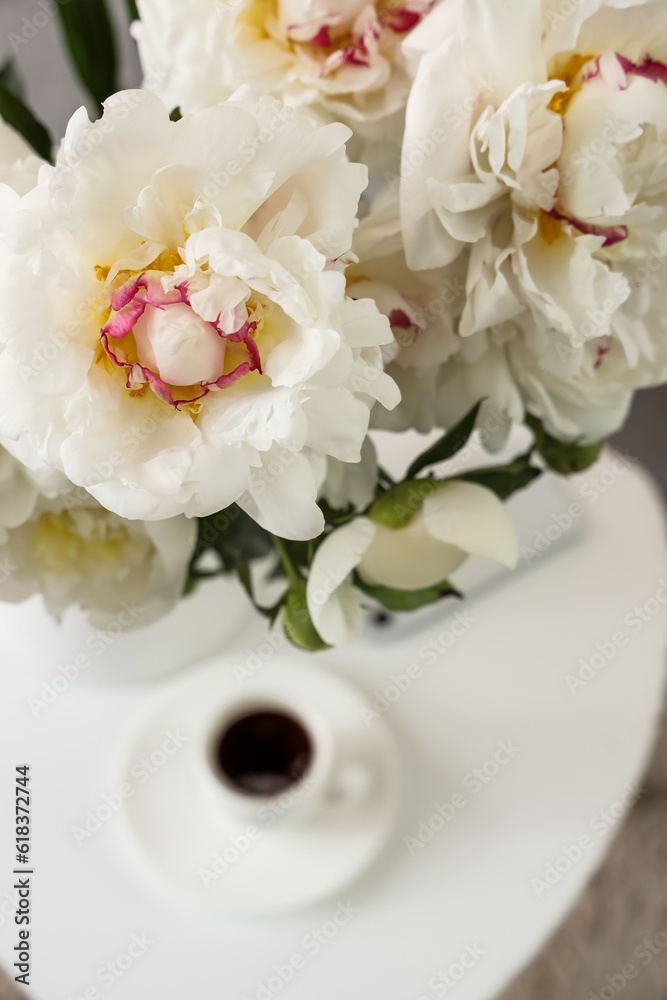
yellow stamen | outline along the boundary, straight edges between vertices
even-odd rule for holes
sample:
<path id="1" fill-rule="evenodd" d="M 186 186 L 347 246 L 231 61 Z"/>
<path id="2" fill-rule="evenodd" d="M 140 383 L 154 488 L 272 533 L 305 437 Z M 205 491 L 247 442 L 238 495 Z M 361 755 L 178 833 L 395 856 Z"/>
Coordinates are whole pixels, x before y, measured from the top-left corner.
<path id="1" fill-rule="evenodd" d="M 539 214 L 539 227 L 540 233 L 548 245 L 553 245 L 563 234 L 562 221 L 542 211 Z"/>
<path id="2" fill-rule="evenodd" d="M 562 116 L 566 113 L 572 100 L 581 89 L 581 70 L 596 57 L 592 55 L 573 54 L 563 62 L 556 61 L 550 74 L 550 79 L 561 80 L 567 85 L 567 89 L 554 94 L 548 106 L 550 110 Z"/>

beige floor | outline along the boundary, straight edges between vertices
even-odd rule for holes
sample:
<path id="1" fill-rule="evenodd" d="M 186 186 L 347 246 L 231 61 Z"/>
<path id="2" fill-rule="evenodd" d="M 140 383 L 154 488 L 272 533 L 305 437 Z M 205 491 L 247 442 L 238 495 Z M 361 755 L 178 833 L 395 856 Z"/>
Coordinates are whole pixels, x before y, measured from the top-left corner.
<path id="1" fill-rule="evenodd" d="M 571 915 L 537 959 L 498 1000 L 610 1000 L 619 995 L 625 1000 L 667 1000 L 667 899 L 667 723 L 643 787 L 645 791 L 616 841 L 606 862 Z M 624 983 L 623 967 L 634 965 L 635 975 L 628 969 L 629 976 Z M 657 955 L 643 944 L 648 939 Z"/>

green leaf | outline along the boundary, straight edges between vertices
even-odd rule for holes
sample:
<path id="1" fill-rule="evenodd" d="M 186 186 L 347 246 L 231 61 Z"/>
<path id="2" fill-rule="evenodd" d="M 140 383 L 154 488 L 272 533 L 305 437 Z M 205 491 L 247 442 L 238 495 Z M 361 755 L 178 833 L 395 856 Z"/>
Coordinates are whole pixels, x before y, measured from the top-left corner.
<path id="1" fill-rule="evenodd" d="M 139 15 L 137 7 L 136 0 L 126 0 L 128 15 L 131 21 L 139 19 Z"/>
<path id="2" fill-rule="evenodd" d="M 286 545 L 288 557 L 291 563 L 299 570 L 310 567 L 309 566 L 312 561 L 313 547 L 311 540 L 290 540 Z M 287 575 L 284 562 L 281 555 L 281 560 L 280 565 L 282 566 L 283 574 Z M 274 539 L 274 545 L 276 544 Z"/>
<path id="3" fill-rule="evenodd" d="M 426 451 L 416 458 L 408 470 L 406 480 L 412 479 L 421 471 L 429 466 L 435 465 L 445 461 L 453 456 L 465 446 L 474 429 L 478 414 L 483 401 L 482 399 L 463 419 Z"/>
<path id="4" fill-rule="evenodd" d="M 171 112 L 169 117 L 171 122 L 179 122 L 182 118 L 180 107 L 175 107 Z"/>
<path id="5" fill-rule="evenodd" d="M 492 491 L 503 501 L 516 492 L 526 487 L 542 474 L 542 470 L 530 464 L 532 450 L 506 465 L 479 469 L 461 474 L 456 479 L 484 486 Z"/>
<path id="6" fill-rule="evenodd" d="M 460 598 L 463 596 L 446 580 L 433 586 L 417 590 L 402 590 L 381 586 L 371 585 L 362 580 L 356 572 L 354 578 L 355 585 L 387 609 L 393 611 L 412 611 L 436 602 L 445 597 L 451 596 Z"/>
<path id="7" fill-rule="evenodd" d="M 51 160 L 52 139 L 48 131 L 19 96 L 4 83 L 0 83 L 0 117 L 17 131 L 35 151 L 39 156 L 46 160 Z"/>
<path id="8" fill-rule="evenodd" d="M 13 59 L 9 58 L 0 68 L 0 85 L 15 96 L 25 101 L 25 87 L 19 71 Z"/>
<path id="9" fill-rule="evenodd" d="M 196 576 L 189 576 L 185 582 L 181 596 L 184 598 L 194 594 L 198 588 L 201 579 Z"/>
<path id="10" fill-rule="evenodd" d="M 239 560 L 235 567 L 238 578 L 252 603 L 255 604 L 254 592 L 252 582 L 249 563 L 245 560 Z"/>
<path id="11" fill-rule="evenodd" d="M 395 481 L 383 467 L 378 465 L 377 469 L 378 475 L 379 480 L 385 487 L 390 488 L 395 485 Z"/>
<path id="12" fill-rule="evenodd" d="M 113 28 L 105 0 L 68 0 L 58 5 L 61 26 L 66 43 L 80 79 L 95 101 L 101 105 L 109 95 L 118 91 L 116 46 Z"/>
<path id="13" fill-rule="evenodd" d="M 584 444 L 579 441 L 562 441 L 548 434 L 538 418 L 528 414 L 525 422 L 535 435 L 535 447 L 550 468 L 563 475 L 568 475 L 586 470 L 598 460 L 603 443 L 602 441 L 590 444 Z"/>
<path id="14" fill-rule="evenodd" d="M 212 515 L 198 519 L 198 539 L 193 562 L 196 563 L 206 551 L 213 550 L 219 555 L 228 570 L 233 570 L 238 560 L 251 560 L 263 557 L 271 552 L 273 548 L 270 535 L 242 510 L 236 503 L 227 508 Z"/>
<path id="15" fill-rule="evenodd" d="M 339 510 L 330 506 L 325 499 L 318 500 L 318 505 L 322 511 L 326 523 L 335 526 L 339 526 L 347 523 L 358 516 L 358 511 L 351 505 Z"/>
<path id="16" fill-rule="evenodd" d="M 261 609 L 262 613 L 268 617 L 270 626 L 274 625 L 276 620 L 288 597 L 288 591 L 285 592 L 272 608 Z"/>
<path id="17" fill-rule="evenodd" d="M 258 603 L 255 596 L 249 562 L 241 559 L 236 565 L 235 569 L 238 577 L 252 604 L 259 613 L 270 620 L 270 624 L 273 625 L 278 614 L 288 597 L 287 591 L 283 594 L 275 605 L 271 607 L 266 607 Z"/>

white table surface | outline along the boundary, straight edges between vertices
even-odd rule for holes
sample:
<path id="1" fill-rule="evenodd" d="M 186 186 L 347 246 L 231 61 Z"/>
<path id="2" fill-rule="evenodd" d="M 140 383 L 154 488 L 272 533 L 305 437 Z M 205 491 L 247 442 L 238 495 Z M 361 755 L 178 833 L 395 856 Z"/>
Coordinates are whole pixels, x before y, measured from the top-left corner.
<path id="1" fill-rule="evenodd" d="M 315 955 L 309 934 L 331 921 L 337 901 L 273 921 L 231 921 L 201 913 L 141 872 L 127 853 L 121 812 L 79 847 L 70 829 L 113 788 L 113 763 L 124 740 L 164 691 L 164 686 L 114 689 L 77 684 L 36 719 L 27 706 L 40 683 L 38 673 L 4 657 L 3 697 L 0 704 L 0 801 L 8 803 L 0 829 L 0 851 L 8 890 L 13 857 L 10 814 L 14 765 L 25 760 L 32 763 L 34 800 L 34 995 L 41 1000 L 78 998 L 97 982 L 99 969 L 125 951 L 133 933 L 155 942 L 112 987 L 118 1000 L 196 996 L 203 1000 L 256 1000 L 276 967 L 300 953 L 304 965 L 280 993 L 294 1000 L 381 997 L 385 1000 L 416 1000 L 436 996 L 467 947 L 484 953 L 455 986 L 461 1000 L 490 1000 L 537 951 L 567 912 L 603 858 L 647 759 L 659 712 L 664 671 L 664 606 L 639 629 L 632 609 L 651 600 L 666 576 L 663 513 L 653 487 L 636 467 L 614 473 L 609 453 L 601 466 L 568 483 L 548 479 L 511 502 L 527 545 L 574 501 L 585 511 L 546 555 L 515 572 L 474 586 L 466 606 L 444 605 L 369 633 L 352 646 L 311 658 L 313 671 L 330 664 L 373 694 L 413 662 L 423 666 L 423 675 L 384 715 L 399 743 L 407 776 L 400 818 L 388 847 L 376 865 L 342 898 L 360 911 Z M 424 848 L 409 851 L 404 840 L 458 791 L 467 803 Z M 628 640 L 585 686 L 571 693 L 566 677 L 621 630 Z M 475 621 L 432 666 L 423 645 L 446 631 L 464 610 Z M 492 758 L 502 740 L 522 748 L 480 789 L 466 775 Z M 535 883 L 582 836 L 588 837 L 581 859 L 547 890 Z M 240 665 L 262 643 L 264 626 L 258 623 L 229 654 Z M 10 964 L 16 929 L 6 920 L 0 928 L 0 961 Z M 473 565 L 470 577 L 483 579 Z"/>

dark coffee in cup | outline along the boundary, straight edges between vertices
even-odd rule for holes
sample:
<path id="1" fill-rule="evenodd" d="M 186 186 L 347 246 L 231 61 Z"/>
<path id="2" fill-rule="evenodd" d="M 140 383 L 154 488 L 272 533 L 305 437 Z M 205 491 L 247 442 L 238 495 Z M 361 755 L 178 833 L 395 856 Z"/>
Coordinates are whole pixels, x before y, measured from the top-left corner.
<path id="1" fill-rule="evenodd" d="M 268 708 L 249 712 L 227 723 L 214 749 L 214 758 L 221 772 L 230 784 L 243 793 L 256 796 L 272 796 L 283 792 L 302 780 L 309 768 L 313 754 L 312 740 L 304 727 L 297 719 L 283 711 Z"/>

